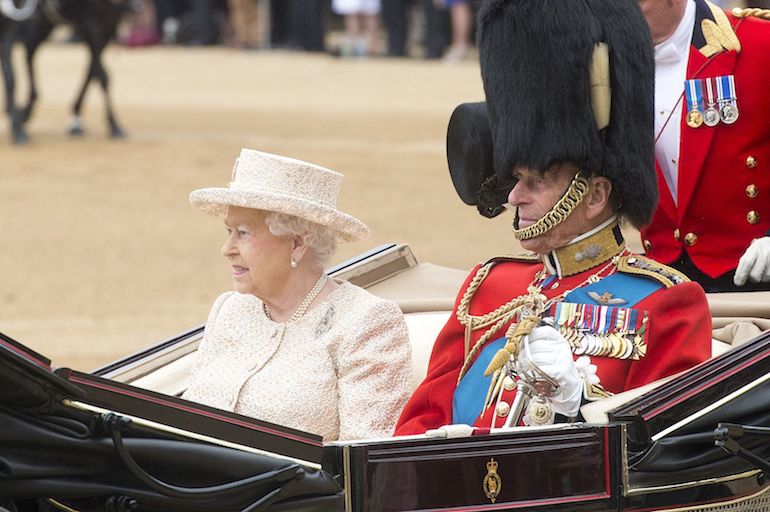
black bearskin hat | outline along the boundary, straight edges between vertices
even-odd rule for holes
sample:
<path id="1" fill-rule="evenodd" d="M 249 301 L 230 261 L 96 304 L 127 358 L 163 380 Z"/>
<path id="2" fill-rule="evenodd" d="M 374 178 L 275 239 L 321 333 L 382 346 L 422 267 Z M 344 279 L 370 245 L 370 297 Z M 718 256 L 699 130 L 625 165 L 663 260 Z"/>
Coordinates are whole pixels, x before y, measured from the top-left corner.
<path id="1" fill-rule="evenodd" d="M 654 162 L 654 69 L 653 46 L 648 27 L 636 0 L 488 0 L 480 7 L 478 22 L 480 64 L 486 99 L 486 110 L 492 140 L 493 168 L 486 161 L 484 167 L 460 170 L 457 156 L 449 156 L 451 173 L 457 188 L 459 173 L 476 172 L 482 176 L 464 183 L 480 183 L 478 191 L 458 190 L 464 200 L 475 193 L 480 211 L 494 212 L 494 205 L 482 203 L 498 201 L 513 186 L 512 171 L 516 166 L 544 170 L 558 163 L 571 162 L 588 172 L 594 171 L 609 178 L 620 201 L 620 213 L 639 228 L 649 222 L 657 202 L 657 189 Z M 609 122 L 600 129 L 592 100 L 591 69 L 596 47 L 605 44 L 609 59 Z M 458 131 L 478 131 L 483 122 L 475 115 L 473 127 L 453 127 L 461 118 L 449 122 L 448 145 L 458 138 Z M 484 161 L 477 153 L 471 160 Z M 472 151 L 484 153 L 482 146 Z"/>

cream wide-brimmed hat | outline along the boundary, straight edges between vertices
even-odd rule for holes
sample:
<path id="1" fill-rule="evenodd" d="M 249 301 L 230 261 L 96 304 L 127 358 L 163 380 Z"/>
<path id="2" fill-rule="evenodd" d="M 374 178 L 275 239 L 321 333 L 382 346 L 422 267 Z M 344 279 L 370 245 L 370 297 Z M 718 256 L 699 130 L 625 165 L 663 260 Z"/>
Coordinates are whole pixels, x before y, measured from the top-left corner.
<path id="1" fill-rule="evenodd" d="M 233 206 L 284 213 L 305 219 L 334 230 L 339 238 L 344 241 L 362 240 L 369 235 L 369 229 L 363 222 L 337 209 L 336 202 L 343 178 L 343 174 L 310 163 L 282 156 L 249 149 L 242 149 L 240 155 L 236 160 L 229 186 L 198 189 L 190 193 L 190 202 L 208 214 L 224 219 L 227 213 L 228 206 Z"/>

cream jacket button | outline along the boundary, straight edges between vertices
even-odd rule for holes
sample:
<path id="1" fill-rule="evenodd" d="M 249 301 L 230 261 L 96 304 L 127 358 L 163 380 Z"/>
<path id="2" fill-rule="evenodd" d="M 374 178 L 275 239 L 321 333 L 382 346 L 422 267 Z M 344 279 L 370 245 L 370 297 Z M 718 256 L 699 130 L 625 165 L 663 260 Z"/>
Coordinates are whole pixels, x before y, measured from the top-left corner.
<path id="1" fill-rule="evenodd" d="M 508 403 L 504 402 L 500 402 L 496 407 L 496 412 L 497 416 L 504 417 L 508 415 L 510 411 L 510 406 Z"/>
<path id="2" fill-rule="evenodd" d="M 684 240 L 685 244 L 691 247 L 695 245 L 698 241 L 698 237 L 695 233 L 690 232 L 685 235 Z"/>
<path id="3" fill-rule="evenodd" d="M 680 230 L 677 228 L 678 229 L 674 229 L 673 236 L 676 241 L 679 241 L 681 236 Z"/>
<path id="4" fill-rule="evenodd" d="M 503 381 L 503 388 L 507 391 L 511 391 L 516 388 L 516 384 L 515 380 L 511 377 L 510 376 L 506 376 Z"/>
<path id="5" fill-rule="evenodd" d="M 752 210 L 747 213 L 746 218 L 749 224 L 757 224 L 759 221 L 760 217 L 758 213 L 756 211 Z"/>
<path id="6" fill-rule="evenodd" d="M 755 184 L 751 184 L 746 187 L 745 192 L 747 197 L 749 198 L 753 198 L 757 197 L 758 193 L 758 189 L 756 185 Z"/>
<path id="7" fill-rule="evenodd" d="M 751 169 L 757 167 L 758 163 L 757 159 L 753 156 L 748 156 L 745 162 L 747 167 Z"/>

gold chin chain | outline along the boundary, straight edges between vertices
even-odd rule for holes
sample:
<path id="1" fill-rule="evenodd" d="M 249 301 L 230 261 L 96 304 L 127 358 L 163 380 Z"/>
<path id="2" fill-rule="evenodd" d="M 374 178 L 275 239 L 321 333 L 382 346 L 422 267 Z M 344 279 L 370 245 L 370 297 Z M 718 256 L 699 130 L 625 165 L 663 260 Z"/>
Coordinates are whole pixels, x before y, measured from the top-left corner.
<path id="1" fill-rule="evenodd" d="M 589 188 L 589 181 L 578 171 L 575 175 L 567 190 L 564 194 L 546 214 L 535 223 L 525 228 L 519 229 L 516 226 L 518 219 L 518 209 L 514 220 L 513 231 L 514 237 L 518 240 L 528 240 L 543 235 L 565 220 L 574 210 L 577 205 L 583 200 Z"/>
<path id="2" fill-rule="evenodd" d="M 457 380 L 458 384 L 475 359 L 482 346 L 507 323 L 511 323 L 505 333 L 506 345 L 496 353 L 485 372 L 485 376 L 493 375 L 492 387 L 498 388 L 505 374 L 501 370 L 511 359 L 515 360 L 518 355 L 522 338 L 530 333 L 540 322 L 544 313 L 554 304 L 562 300 L 567 294 L 576 289 L 595 282 L 616 272 L 619 257 L 631 251 L 626 247 L 597 271 L 575 286 L 549 299 L 542 294 L 543 283 L 549 275 L 544 268 L 538 271 L 527 288 L 527 293 L 510 301 L 491 312 L 481 316 L 476 316 L 469 313 L 470 303 L 477 290 L 489 273 L 493 265 L 489 264 L 480 268 L 465 291 L 459 303 L 456 315 L 458 320 L 465 328 L 465 359 Z M 492 325 L 491 326 L 469 350 L 471 332 Z M 519 322 L 511 322 L 518 316 Z"/>

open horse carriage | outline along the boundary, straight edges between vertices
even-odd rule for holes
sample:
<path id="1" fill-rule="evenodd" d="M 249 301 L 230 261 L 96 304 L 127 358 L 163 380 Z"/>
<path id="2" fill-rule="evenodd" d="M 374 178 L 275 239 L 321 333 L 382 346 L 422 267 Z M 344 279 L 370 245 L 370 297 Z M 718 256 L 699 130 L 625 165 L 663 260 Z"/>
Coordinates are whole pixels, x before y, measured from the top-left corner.
<path id="1" fill-rule="evenodd" d="M 75 511 L 183 510 L 306 511 L 491 511 L 510 510 L 591 511 L 635 510 L 742 511 L 770 510 L 770 291 L 713 295 L 709 299 L 713 319 L 715 356 L 686 373 L 582 407 L 584 422 L 537 427 L 518 427 L 487 435 L 450 439 L 415 436 L 323 444 L 317 436 L 178 399 L 187 384 L 190 363 L 202 335 L 202 326 L 89 373 L 53 368 L 47 358 L 0 334 L 0 511 L 54 510 Z M 329 274 L 367 288 L 372 293 L 398 301 L 406 316 L 414 351 L 414 386 L 424 377 L 434 337 L 450 313 L 465 271 L 418 262 L 407 245 L 383 246 L 329 270 Z"/>

